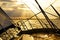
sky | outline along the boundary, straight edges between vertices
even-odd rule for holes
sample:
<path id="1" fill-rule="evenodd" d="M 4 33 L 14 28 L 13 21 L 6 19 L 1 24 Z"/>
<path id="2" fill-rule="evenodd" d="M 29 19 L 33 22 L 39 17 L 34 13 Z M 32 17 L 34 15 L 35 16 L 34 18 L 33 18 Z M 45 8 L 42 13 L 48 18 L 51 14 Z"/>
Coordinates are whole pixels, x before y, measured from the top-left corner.
<path id="1" fill-rule="evenodd" d="M 40 10 L 38 6 L 37 5 L 34 0 L 0 0 L 0 5 L 7 14 L 11 17 L 22 17 L 20 16 L 25 17 L 30 17 L 34 15 L 32 14 L 37 14 L 39 11 L 40 13 Z M 57 16 L 57 15 L 54 11 L 49 5 L 52 4 L 60 14 L 60 7 L 59 3 L 60 5 L 60 0 L 37 0 L 41 6 L 44 10 L 45 11 Z M 53 16 L 52 16 L 47 13 L 46 13 L 50 19 L 52 17 L 53 18 L 57 18 Z M 41 12 L 40 15 L 37 16 L 43 18 L 45 17 L 43 16 Z M 46 10 L 46 8 L 47 8 L 47 9 Z M 27 13 L 27 11 L 28 11 L 28 12 Z"/>

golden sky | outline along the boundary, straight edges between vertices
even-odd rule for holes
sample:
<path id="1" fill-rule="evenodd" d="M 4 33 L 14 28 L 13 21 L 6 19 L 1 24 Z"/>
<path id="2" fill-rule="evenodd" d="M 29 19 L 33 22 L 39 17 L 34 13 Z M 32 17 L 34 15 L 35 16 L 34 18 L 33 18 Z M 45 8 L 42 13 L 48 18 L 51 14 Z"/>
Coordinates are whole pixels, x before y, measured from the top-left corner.
<path id="1" fill-rule="evenodd" d="M 28 15 L 31 15 L 32 16 L 34 12 L 34 14 L 36 14 L 41 11 L 40 10 L 39 7 L 37 5 L 34 0 L 0 0 L 0 5 L 5 11 L 9 16 L 15 16 L 15 17 L 26 16 L 28 17 Z M 60 0 L 37 0 L 41 6 L 46 11 L 55 15 L 57 15 L 54 11 L 49 5 L 52 4 L 57 9 L 58 12 L 60 11 Z M 57 18 L 46 13 L 49 16 L 50 19 L 52 17 L 52 18 Z M 42 15 L 42 13 L 39 15 L 41 18 L 44 18 L 44 16 Z M 48 8 L 47 7 L 48 7 Z M 47 8 L 47 9 L 46 9 Z M 28 12 L 27 12 L 28 11 Z M 26 14 L 27 14 L 27 15 Z"/>

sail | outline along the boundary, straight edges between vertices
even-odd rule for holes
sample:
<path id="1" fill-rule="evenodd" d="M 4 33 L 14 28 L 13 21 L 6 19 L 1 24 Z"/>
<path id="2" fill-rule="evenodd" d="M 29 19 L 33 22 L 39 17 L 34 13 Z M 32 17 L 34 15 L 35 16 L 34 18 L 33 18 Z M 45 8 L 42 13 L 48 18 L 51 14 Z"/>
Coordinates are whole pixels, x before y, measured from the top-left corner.
<path id="1" fill-rule="evenodd" d="M 0 24 L 5 27 L 3 27 L 3 28 L 12 24 L 9 18 L 5 15 L 1 9 L 0 10 Z"/>
<path id="2" fill-rule="evenodd" d="M 25 0 L 23 1 L 28 7 L 29 8 L 36 14 L 40 12 L 40 10 L 38 6 L 35 1 L 36 0 Z M 46 1 L 42 0 L 37 0 L 39 4 L 40 4 L 43 9 L 45 9 L 51 5 L 49 4 L 51 4 L 56 0 L 44 0 Z"/>
<path id="3" fill-rule="evenodd" d="M 10 17 L 3 11 L 1 7 L 0 8 L 0 26 L 1 24 L 0 29 L 1 27 L 0 32 L 1 33 L 7 30 L 7 29 L 15 27 L 12 23 Z"/>

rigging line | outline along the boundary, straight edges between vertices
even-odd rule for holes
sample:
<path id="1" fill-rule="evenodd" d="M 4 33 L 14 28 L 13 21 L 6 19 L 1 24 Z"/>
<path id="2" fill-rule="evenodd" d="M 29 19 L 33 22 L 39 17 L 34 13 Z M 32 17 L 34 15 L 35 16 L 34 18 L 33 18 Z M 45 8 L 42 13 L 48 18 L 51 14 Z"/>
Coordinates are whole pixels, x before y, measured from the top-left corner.
<path id="1" fill-rule="evenodd" d="M 40 19 L 41 22 L 48 28 L 47 24 L 45 23 Z"/>
<path id="2" fill-rule="evenodd" d="M 35 16 L 36 15 L 38 15 L 40 13 L 42 12 L 40 12 L 36 14 L 29 18 L 28 20 Z M 59 17 L 50 13 L 46 12 L 47 13 L 56 17 Z M 27 22 L 26 20 L 25 22 Z M 19 21 L 18 20 L 18 22 L 19 22 Z"/>
<path id="3" fill-rule="evenodd" d="M 38 0 L 35 0 L 40 9 L 48 22 L 50 25 L 50 26 L 56 28 L 54 29 L 58 29 L 58 28 L 48 17 L 45 13 L 45 12 L 41 7 L 37 1 Z"/>
<path id="4" fill-rule="evenodd" d="M 18 21 L 22 24 L 20 25 L 23 26 L 24 31 L 25 29 L 25 28 L 22 22 L 23 21 Z"/>
<path id="5" fill-rule="evenodd" d="M 44 28 L 43 24 L 40 22 L 37 16 L 37 15 L 34 14 L 40 25 Z M 32 10 L 31 11 L 34 13 Z M 32 17 L 31 16 L 31 18 L 32 18 Z"/>
<path id="6" fill-rule="evenodd" d="M 57 10 L 52 6 L 54 5 L 50 5 L 59 17 L 60 17 L 60 15 Z"/>
<path id="7" fill-rule="evenodd" d="M 59 17 L 57 16 L 45 11 L 46 13 L 55 17 Z"/>
<path id="8" fill-rule="evenodd" d="M 52 3 L 46 8 L 44 9 L 48 9 L 50 6 L 51 5 L 55 3 L 56 1 L 56 0 Z M 36 5 L 32 3 L 33 7 L 34 6 L 39 10 Z"/>
<path id="9" fill-rule="evenodd" d="M 32 25 L 28 19 L 27 20 L 29 23 L 32 29 L 33 29 Z"/>
<path id="10" fill-rule="evenodd" d="M 34 14 L 40 25 L 44 28 L 42 24 L 39 20 L 35 14 Z M 32 10 L 31 11 L 34 13 Z M 29 7 L 29 9 L 30 9 L 30 8 Z"/>
<path id="11" fill-rule="evenodd" d="M 35 16 L 41 26 L 44 28 L 43 24 L 41 22 L 35 14 Z"/>
<path id="12" fill-rule="evenodd" d="M 57 16 L 45 11 L 47 13 L 55 17 L 59 17 Z M 36 8 L 39 10 L 37 7 Z"/>
<path id="13" fill-rule="evenodd" d="M 38 15 L 35 15 L 35 13 L 31 10 L 33 12 L 36 18 L 40 25 L 44 28 L 42 24 L 39 20 L 37 16 Z"/>
<path id="14" fill-rule="evenodd" d="M 50 19 L 50 21 L 54 28 L 58 29 L 58 28 Z M 43 11 L 43 10 L 42 9 L 42 11 Z"/>
<path id="15" fill-rule="evenodd" d="M 44 28 L 42 24 L 37 17 L 36 14 L 35 15 L 30 18 L 30 19 L 35 16 L 36 16 L 37 19 L 42 27 Z M 25 22 L 27 22 L 26 20 Z M 39 13 L 38 12 L 38 14 L 39 14 Z M 28 20 L 29 22 L 29 19 Z"/>
<path id="16" fill-rule="evenodd" d="M 27 29 L 28 31 L 28 29 L 24 21 L 22 20 L 20 21 L 22 21 L 24 25 Z"/>
<path id="17" fill-rule="evenodd" d="M 48 28 L 47 24 L 45 23 L 40 19 L 41 22 Z"/>
<path id="18" fill-rule="evenodd" d="M 39 20 L 37 16 L 35 15 L 36 18 L 41 26 L 44 28 L 42 24 Z M 31 11 L 34 13 L 32 10 Z"/>
<path id="19" fill-rule="evenodd" d="M 48 26 L 44 23 L 47 27 L 48 27 Z"/>
<path id="20" fill-rule="evenodd" d="M 28 28 L 27 27 L 24 21 L 22 20 L 20 21 L 24 29 L 26 29 L 27 28 L 28 31 Z M 26 27 L 26 28 L 25 28 L 25 27 Z"/>
<path id="21" fill-rule="evenodd" d="M 34 14 L 40 25 L 44 28 L 43 24 L 40 22 L 37 16 L 37 15 Z M 31 11 L 34 13 L 32 10 Z M 29 7 L 29 9 L 30 9 L 30 8 Z"/>
<path id="22" fill-rule="evenodd" d="M 29 20 L 36 15 L 40 13 L 40 12 L 34 15 L 27 20 Z M 18 22 L 20 22 L 19 20 Z M 25 22 L 27 22 L 26 20 Z"/>
<path id="23" fill-rule="evenodd" d="M 39 12 L 28 19 L 28 20 L 35 16 L 35 15 L 39 15 L 37 14 L 41 13 L 41 11 Z M 56 2 L 56 0 L 52 3 L 52 4 Z M 25 3 L 24 4 L 29 8 Z M 45 9 L 46 10 L 48 7 Z M 25 22 L 27 22 L 26 20 Z M 49 7 L 50 7 L 50 6 L 49 5 Z M 37 8 L 37 7 L 36 6 L 36 8 Z M 18 20 L 18 22 L 19 22 L 19 21 Z"/>
<path id="24" fill-rule="evenodd" d="M 42 12 L 38 12 L 36 15 L 40 13 Z M 51 4 L 55 3 L 56 0 L 55 1 Z M 33 16 L 30 18 L 29 18 L 30 20 Z M 29 8 L 26 4 L 25 5 Z M 39 10 L 36 6 L 35 7 Z M 48 8 L 47 6 L 46 10 Z M 49 5 L 49 7 L 50 7 L 50 6 Z"/>
<path id="25" fill-rule="evenodd" d="M 20 26 L 23 26 L 24 30 L 26 26 L 27 30 L 28 29 L 24 21 L 22 20 L 18 22 L 22 23 L 21 24 Z M 24 26 L 25 26 L 25 27 L 24 28 Z M 22 27 L 20 27 L 20 28 L 21 28 Z"/>
<path id="26" fill-rule="evenodd" d="M 57 17 L 59 17 L 48 12 L 45 12 L 53 16 Z M 37 6 L 32 3 L 38 10 L 40 10 L 36 7 Z M 51 3 L 49 6 L 50 8 Z M 49 7 L 45 8 L 48 9 L 48 8 Z"/>
<path id="27" fill-rule="evenodd" d="M 51 4 L 53 4 L 58 0 L 56 0 L 52 3 L 46 8 L 45 9 L 49 8 Z M 36 7 L 37 6 L 32 3 L 38 10 L 40 10 Z M 29 8 L 25 3 L 24 4 Z M 25 2 L 26 2 L 26 1 L 25 0 Z"/>
<path id="28" fill-rule="evenodd" d="M 39 10 L 34 4 L 33 5 Z M 48 13 L 51 15 L 53 14 Z M 57 17 L 54 15 L 53 15 L 53 16 Z"/>
<path id="29" fill-rule="evenodd" d="M 45 12 L 55 17 L 59 17 L 48 12 Z M 35 7 L 39 10 L 36 6 Z M 48 8 L 47 6 L 46 10 Z"/>
<path id="30" fill-rule="evenodd" d="M 28 20 L 35 16 L 36 15 L 38 15 L 40 13 L 42 12 L 40 12 L 36 14 L 29 18 Z M 59 17 L 50 13 L 46 12 L 47 13 L 56 17 Z M 25 22 L 27 22 L 26 20 Z M 18 22 L 19 22 L 19 21 L 18 20 Z"/>

